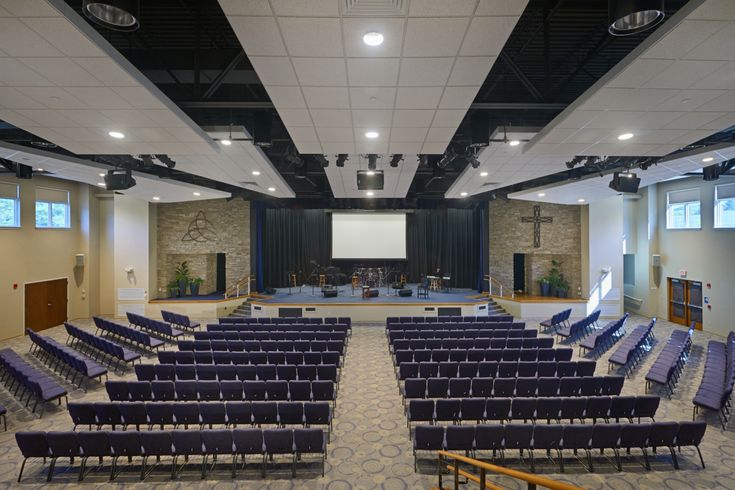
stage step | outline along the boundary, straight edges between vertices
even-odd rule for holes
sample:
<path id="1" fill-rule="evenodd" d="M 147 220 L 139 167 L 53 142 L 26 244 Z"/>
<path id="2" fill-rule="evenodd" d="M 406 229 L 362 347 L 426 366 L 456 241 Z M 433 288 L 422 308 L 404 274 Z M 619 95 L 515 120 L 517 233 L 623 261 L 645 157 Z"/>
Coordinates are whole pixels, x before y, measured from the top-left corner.
<path id="1" fill-rule="evenodd" d="M 248 300 L 251 298 L 249 298 L 236 308 L 230 316 L 233 317 L 251 317 L 251 305 Z"/>
<path id="2" fill-rule="evenodd" d="M 494 301 L 491 298 L 488 303 L 488 316 L 492 316 L 507 315 L 508 313 L 499 305 Z"/>

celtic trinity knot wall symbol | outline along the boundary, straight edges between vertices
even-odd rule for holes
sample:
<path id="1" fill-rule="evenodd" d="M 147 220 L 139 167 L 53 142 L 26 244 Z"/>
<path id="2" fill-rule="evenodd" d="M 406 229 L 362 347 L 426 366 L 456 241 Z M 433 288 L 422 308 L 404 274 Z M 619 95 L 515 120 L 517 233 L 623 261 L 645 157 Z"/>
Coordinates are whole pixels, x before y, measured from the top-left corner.
<path id="1" fill-rule="evenodd" d="M 216 230 L 211 222 L 206 217 L 203 211 L 200 210 L 192 222 L 188 226 L 188 230 L 182 238 L 182 242 L 192 241 L 200 243 L 217 240 L 218 236 Z"/>

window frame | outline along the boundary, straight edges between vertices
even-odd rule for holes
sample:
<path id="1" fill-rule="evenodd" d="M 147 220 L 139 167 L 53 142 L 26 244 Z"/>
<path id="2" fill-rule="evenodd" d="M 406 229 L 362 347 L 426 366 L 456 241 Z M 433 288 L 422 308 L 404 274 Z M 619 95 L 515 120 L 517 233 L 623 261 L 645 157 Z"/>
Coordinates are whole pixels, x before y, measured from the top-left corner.
<path id="1" fill-rule="evenodd" d="M 71 229 L 71 197 L 69 191 L 62 189 L 45 189 L 48 190 L 66 193 L 67 198 L 66 202 L 54 201 L 49 201 L 36 198 L 34 202 L 34 214 L 35 228 L 43 230 L 67 230 Z M 65 206 L 65 222 L 64 226 L 53 226 L 53 204 L 61 204 Z M 40 225 L 37 218 L 37 208 L 39 204 L 45 204 L 48 215 L 49 225 Z"/>
<path id="2" fill-rule="evenodd" d="M 671 191 L 667 191 L 666 200 L 666 230 L 681 230 L 685 231 L 698 230 L 702 230 L 702 209 L 701 190 L 698 188 L 693 188 L 689 189 L 679 189 Z M 671 193 L 683 192 L 684 191 L 696 191 L 700 195 L 698 200 L 670 203 Z M 684 206 L 685 217 L 684 215 L 685 226 L 682 227 L 674 226 L 672 214 L 674 207 L 683 206 Z M 690 222 L 690 206 L 693 204 L 698 204 L 700 221 L 698 226 L 689 226 Z"/>
<path id="3" fill-rule="evenodd" d="M 0 229 L 21 229 L 21 219 L 20 190 L 20 186 L 17 184 L 13 184 L 9 182 L 4 182 L 2 184 L 15 185 L 16 191 L 16 197 L 12 199 L 8 198 L 3 198 L 1 199 L 9 200 L 13 201 L 14 206 L 13 204 L 14 223 L 10 225 L 4 225 L 0 224 Z"/>
<path id="4" fill-rule="evenodd" d="M 720 202 L 729 201 L 733 201 L 735 204 L 735 197 L 723 198 L 718 198 L 718 192 L 720 187 L 731 186 L 735 186 L 735 183 L 727 183 L 715 185 L 714 193 L 713 208 L 713 229 L 731 230 L 735 229 L 735 225 L 731 226 L 725 226 L 719 225 L 720 219 L 720 213 L 718 210 Z"/>

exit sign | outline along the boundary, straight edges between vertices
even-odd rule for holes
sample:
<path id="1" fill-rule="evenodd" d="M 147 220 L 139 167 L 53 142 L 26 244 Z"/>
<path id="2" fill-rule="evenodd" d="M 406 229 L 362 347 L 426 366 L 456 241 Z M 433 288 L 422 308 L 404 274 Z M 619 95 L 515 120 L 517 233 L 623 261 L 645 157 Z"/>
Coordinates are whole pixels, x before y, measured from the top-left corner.
<path id="1" fill-rule="evenodd" d="M 687 277 L 688 271 L 683 269 L 679 271 L 679 273 L 680 277 L 685 278 Z"/>

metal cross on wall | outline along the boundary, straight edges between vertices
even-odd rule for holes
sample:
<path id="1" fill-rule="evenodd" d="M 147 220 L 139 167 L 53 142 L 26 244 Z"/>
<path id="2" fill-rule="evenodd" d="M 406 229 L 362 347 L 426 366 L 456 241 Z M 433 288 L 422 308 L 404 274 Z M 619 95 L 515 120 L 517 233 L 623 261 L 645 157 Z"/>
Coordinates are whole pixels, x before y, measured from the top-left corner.
<path id="1" fill-rule="evenodd" d="M 534 240 L 533 248 L 541 248 L 541 223 L 551 223 L 554 219 L 551 217 L 541 217 L 541 210 L 540 206 L 536 205 L 533 208 L 533 217 L 521 217 L 522 222 L 530 223 L 534 223 L 533 237 L 534 235 Z"/>

